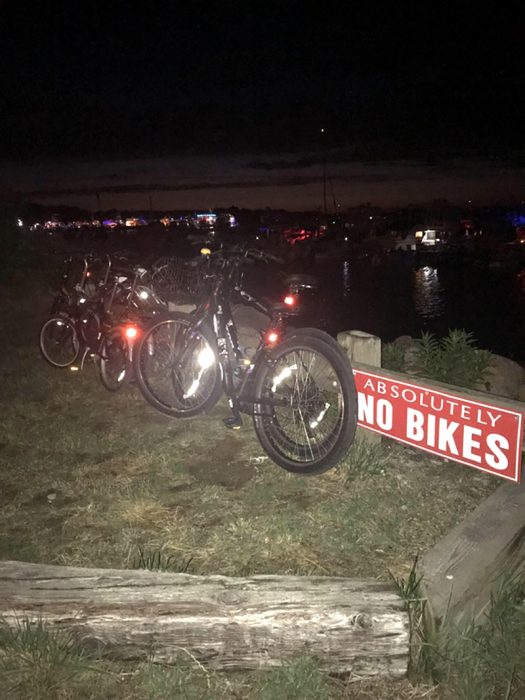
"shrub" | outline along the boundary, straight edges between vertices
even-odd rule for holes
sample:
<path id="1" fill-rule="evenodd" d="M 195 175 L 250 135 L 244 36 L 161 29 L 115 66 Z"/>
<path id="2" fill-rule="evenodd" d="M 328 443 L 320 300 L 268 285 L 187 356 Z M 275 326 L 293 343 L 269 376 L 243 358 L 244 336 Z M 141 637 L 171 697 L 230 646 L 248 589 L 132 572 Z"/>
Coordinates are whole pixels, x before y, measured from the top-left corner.
<path id="1" fill-rule="evenodd" d="M 485 379 L 491 363 L 491 353 L 476 347 L 473 335 L 465 330 L 450 330 L 448 335 L 440 340 L 430 333 L 423 333 L 421 338 L 416 340 L 415 361 L 420 375 L 439 381 L 469 388 L 474 388 Z"/>
<path id="2" fill-rule="evenodd" d="M 405 367 L 405 351 L 403 347 L 394 343 L 382 344 L 381 353 L 381 367 L 394 371 L 403 371 Z"/>

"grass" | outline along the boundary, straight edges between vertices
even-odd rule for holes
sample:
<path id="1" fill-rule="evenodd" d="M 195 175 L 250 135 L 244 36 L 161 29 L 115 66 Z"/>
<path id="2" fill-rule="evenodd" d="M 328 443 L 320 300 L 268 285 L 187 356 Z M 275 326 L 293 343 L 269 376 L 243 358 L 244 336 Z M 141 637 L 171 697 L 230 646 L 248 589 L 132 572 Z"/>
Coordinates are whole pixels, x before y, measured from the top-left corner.
<path id="1" fill-rule="evenodd" d="M 398 591 L 406 602 L 411 624 L 413 657 L 412 662 L 412 676 L 431 680 L 442 698 L 449 700 L 483 700 L 519 698 L 525 697 L 525 661 L 523 653 L 525 641 L 525 608 L 524 604 L 525 586 L 522 575 L 518 570 L 502 572 L 487 609 L 481 618 L 467 617 L 458 621 L 445 619 L 438 631 L 425 624 L 425 600 L 421 597 L 420 580 L 416 577 L 416 561 L 407 579 L 393 579 Z"/>
<path id="2" fill-rule="evenodd" d="M 443 461 L 424 459 L 409 450 L 392 445 L 365 460 L 364 449 L 358 444 L 338 470 L 317 478 L 298 478 L 277 468 L 263 453 L 248 422 L 240 431 L 228 432 L 220 422 L 226 408 L 221 403 L 211 415 L 188 422 L 174 421 L 154 411 L 131 385 L 115 395 L 104 390 L 92 365 L 80 373 L 56 370 L 41 360 L 35 345 L 18 347 L 17 370 L 4 374 L 0 419 L 0 556 L 61 564 L 112 567 L 130 566 L 141 551 L 163 549 L 164 555 L 182 563 L 192 557 L 193 572 L 238 575 L 258 573 L 323 573 L 386 578 L 388 568 L 403 572 L 415 552 L 424 551 L 495 486 L 495 479 Z M 445 492 L 446 482 L 454 484 L 444 504 L 434 496 Z M 351 475 L 346 488 L 341 489 L 341 474 Z"/>
<path id="3" fill-rule="evenodd" d="M 78 645 L 72 636 L 61 631 L 51 630 L 40 621 L 31 624 L 25 620 L 20 620 L 13 628 L 0 621 L 0 675 L 4 696 L 8 698 L 23 698 L 27 700 L 42 698 L 60 697 L 64 688 L 69 694 L 77 687 L 82 687 L 88 675 L 98 673 L 90 663 L 88 653 Z"/>
<path id="4" fill-rule="evenodd" d="M 188 653 L 183 650 L 176 664 L 164 667 L 147 662 L 136 664 L 118 663 L 89 654 L 78 647 L 75 640 L 38 622 L 31 625 L 22 621 L 13 630 L 0 625 L 0 680 L 3 697 L 13 700 L 150 700 L 242 700 L 346 700 L 401 700 L 428 697 L 429 687 L 421 684 L 417 690 L 407 680 L 392 684 L 379 680 L 364 681 L 359 683 L 331 677 L 322 672 L 316 660 L 309 657 L 301 657 L 286 666 L 265 672 L 235 673 L 222 674 L 204 668 Z"/>
<path id="5" fill-rule="evenodd" d="M 4 317 L 3 350 L 0 371 L 0 558 L 90 567 L 141 568 L 236 576 L 255 574 L 335 575 L 390 580 L 391 575 L 400 579 L 409 577 L 415 557 L 429 548 L 501 483 L 495 478 L 389 442 L 371 446 L 358 440 L 339 468 L 315 478 L 299 478 L 280 469 L 264 455 L 248 420 L 240 431 L 227 431 L 220 420 L 227 412 L 223 402 L 209 415 L 190 421 L 174 421 L 149 407 L 132 384 L 114 395 L 104 389 L 92 364 L 78 373 L 50 368 L 40 356 L 35 339 L 50 301 L 48 285 L 36 277 L 28 284 L 19 278 L 0 294 Z M 0 668 L 0 688 L 16 676 L 24 691 L 18 697 L 213 698 L 396 698 L 437 697 L 429 684 L 370 682 L 353 683 L 323 676 L 312 659 L 298 659 L 295 665 L 263 674 L 215 674 L 204 670 L 190 658 L 170 670 L 146 664 L 136 667 L 86 659 L 69 648 L 63 676 L 51 674 L 52 658 L 29 675 L 15 664 L 16 673 Z M 14 645 L 2 645 L 1 659 L 22 658 Z M 53 689 L 37 679 L 48 674 L 60 685 Z M 78 663 L 83 667 L 72 679 L 66 670 Z"/>

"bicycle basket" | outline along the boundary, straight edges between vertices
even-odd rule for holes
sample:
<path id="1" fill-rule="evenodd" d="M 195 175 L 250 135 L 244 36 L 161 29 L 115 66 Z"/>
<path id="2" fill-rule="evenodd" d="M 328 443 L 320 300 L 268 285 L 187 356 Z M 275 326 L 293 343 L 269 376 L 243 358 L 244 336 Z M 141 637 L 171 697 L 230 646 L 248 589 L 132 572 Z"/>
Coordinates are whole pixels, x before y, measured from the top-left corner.
<path id="1" fill-rule="evenodd" d="M 165 258 L 155 264 L 152 270 L 152 286 L 155 292 L 162 300 L 179 304 L 198 303 L 205 293 L 205 285 L 198 265 L 196 266 L 186 259 L 173 257 L 175 258 Z"/>

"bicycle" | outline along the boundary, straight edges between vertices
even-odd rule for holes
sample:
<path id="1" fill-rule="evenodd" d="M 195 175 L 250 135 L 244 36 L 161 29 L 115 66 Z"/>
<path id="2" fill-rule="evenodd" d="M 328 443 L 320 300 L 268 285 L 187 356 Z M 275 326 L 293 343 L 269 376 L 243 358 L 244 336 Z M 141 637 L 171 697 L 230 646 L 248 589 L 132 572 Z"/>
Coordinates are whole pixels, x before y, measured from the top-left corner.
<path id="1" fill-rule="evenodd" d="M 53 300 L 48 317 L 42 326 L 39 333 L 39 347 L 44 358 L 47 362 L 55 367 L 64 368 L 71 366 L 77 359 L 80 352 L 80 342 L 77 332 L 76 323 L 83 310 L 82 305 L 96 296 L 97 282 L 90 279 L 93 273 L 91 266 L 97 260 L 91 256 L 87 255 L 80 259 L 73 257 L 66 257 L 58 291 Z"/>
<path id="2" fill-rule="evenodd" d="M 256 249 L 229 248 L 216 251 L 204 251 L 209 262 L 205 276 L 210 284 L 208 293 L 191 314 L 172 312 L 156 319 L 141 335 L 134 354 L 134 368 L 137 385 L 145 398 L 154 408 L 172 417 L 190 418 L 211 409 L 225 392 L 231 413 L 224 421 L 227 428 L 241 428 L 243 413 L 251 416 L 256 434 L 262 447 L 273 461 L 288 471 L 304 475 L 321 473 L 333 467 L 344 457 L 354 438 L 357 418 L 357 399 L 352 370 L 346 354 L 329 334 L 314 328 L 287 328 L 287 320 L 297 312 L 293 305 L 281 303 L 270 306 L 246 292 L 240 280 L 240 270 L 251 261 L 280 262 L 275 256 Z M 236 297 L 269 315 L 269 324 L 252 356 L 246 357 L 239 346 L 238 334 L 232 311 L 232 299 Z M 310 276 L 294 275 L 288 280 L 296 292 L 311 285 Z"/>
<path id="3" fill-rule="evenodd" d="M 84 367 L 85 359 L 92 356 L 98 364 L 100 379 L 107 390 L 116 391 L 130 379 L 132 368 L 132 355 L 134 342 L 141 326 L 160 309 L 167 309 L 166 305 L 147 284 L 147 269 L 137 266 L 132 268 L 114 267 L 112 259 L 107 255 L 105 268 L 99 279 L 92 282 L 92 292 L 89 297 L 86 293 L 86 281 L 90 276 L 89 260 L 85 258 L 81 281 L 68 291 L 67 304 L 61 303 L 65 297 L 63 284 L 53 305 L 51 314 L 41 328 L 39 339 L 40 349 L 45 359 L 55 367 L 71 367 L 81 354 L 80 369 Z M 57 305 L 57 299 L 62 301 Z"/>

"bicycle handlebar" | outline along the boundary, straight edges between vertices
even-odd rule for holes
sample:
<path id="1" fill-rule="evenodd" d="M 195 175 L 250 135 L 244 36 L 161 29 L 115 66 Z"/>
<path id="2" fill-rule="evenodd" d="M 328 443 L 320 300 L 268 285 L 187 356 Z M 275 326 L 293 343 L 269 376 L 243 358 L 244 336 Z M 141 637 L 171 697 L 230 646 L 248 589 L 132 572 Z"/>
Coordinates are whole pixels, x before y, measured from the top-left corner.
<path id="1" fill-rule="evenodd" d="M 221 247 L 215 251 L 211 251 L 206 255 L 210 255 L 212 258 L 233 259 L 237 259 L 239 263 L 243 262 L 248 262 L 256 260 L 267 262 L 275 262 L 279 264 L 283 264 L 284 260 L 277 256 L 257 248 L 251 248 L 240 245 L 234 245 L 227 248 Z"/>

